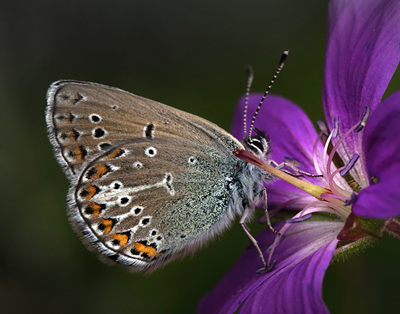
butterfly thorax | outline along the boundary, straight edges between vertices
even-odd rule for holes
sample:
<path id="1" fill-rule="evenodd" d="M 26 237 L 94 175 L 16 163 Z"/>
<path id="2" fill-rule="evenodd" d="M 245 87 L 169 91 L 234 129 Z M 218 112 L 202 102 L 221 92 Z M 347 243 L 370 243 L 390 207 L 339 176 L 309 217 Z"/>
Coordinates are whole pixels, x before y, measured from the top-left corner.
<path id="1" fill-rule="evenodd" d="M 270 181 L 272 176 L 259 168 L 240 159 L 237 164 L 237 171 L 232 188 L 232 201 L 231 205 L 233 209 L 238 215 L 242 216 L 246 208 L 254 209 L 259 202 L 259 199 L 264 188 L 263 183 Z M 256 129 L 256 136 L 250 139 L 246 137 L 241 141 L 245 149 L 264 161 L 268 162 L 269 158 L 270 150 L 269 137 L 263 132 Z"/>

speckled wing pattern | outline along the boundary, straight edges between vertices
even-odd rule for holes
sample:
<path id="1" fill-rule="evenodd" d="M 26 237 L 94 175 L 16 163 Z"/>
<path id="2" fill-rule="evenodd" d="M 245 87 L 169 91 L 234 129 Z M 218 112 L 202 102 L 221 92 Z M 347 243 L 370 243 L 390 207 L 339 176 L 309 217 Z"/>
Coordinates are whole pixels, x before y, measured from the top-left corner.
<path id="1" fill-rule="evenodd" d="M 237 162 L 231 150 L 244 147 L 227 132 L 204 119 L 162 104 L 107 86 L 91 83 L 68 81 L 54 82 L 48 92 L 48 107 L 46 116 L 50 139 L 57 158 L 71 182 L 69 194 L 69 216 L 75 228 L 90 245 L 94 245 L 100 252 L 118 262 L 142 269 L 153 269 L 167 260 L 195 247 L 219 232 L 232 220 L 234 213 L 229 211 L 230 196 L 229 183 L 236 170 Z"/>

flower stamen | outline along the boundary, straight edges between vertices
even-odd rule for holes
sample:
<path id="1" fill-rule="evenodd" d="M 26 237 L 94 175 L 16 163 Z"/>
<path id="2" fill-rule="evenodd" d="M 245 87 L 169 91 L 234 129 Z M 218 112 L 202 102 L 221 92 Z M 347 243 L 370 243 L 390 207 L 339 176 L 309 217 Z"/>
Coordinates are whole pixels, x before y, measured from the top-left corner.
<path id="1" fill-rule="evenodd" d="M 312 214 L 310 213 L 299 217 L 286 220 L 287 223 L 297 223 L 302 222 L 306 220 L 309 220 L 312 216 Z"/>
<path id="2" fill-rule="evenodd" d="M 328 128 L 325 122 L 326 121 L 320 120 L 318 121 L 317 122 L 317 127 L 319 128 L 320 132 L 322 132 L 324 136 L 328 137 L 329 135 Z"/>
<path id="3" fill-rule="evenodd" d="M 350 161 L 348 163 L 340 172 L 340 173 L 342 177 L 344 176 L 353 168 L 355 164 L 358 160 L 360 156 L 358 154 L 354 154 Z"/>
<path id="4" fill-rule="evenodd" d="M 336 116 L 334 119 L 334 128 L 332 134 L 333 132 L 333 138 L 336 138 L 338 134 L 339 130 L 339 118 Z"/>
<path id="5" fill-rule="evenodd" d="M 360 132 L 365 126 L 367 121 L 368 121 L 370 114 L 371 108 L 367 106 L 366 109 L 366 110 L 360 122 L 355 130 L 355 132 Z"/>
<path id="6" fill-rule="evenodd" d="M 357 199 L 357 194 L 354 192 L 353 192 L 349 199 L 346 200 L 344 204 L 344 206 L 349 206 L 353 204 Z"/>
<path id="7" fill-rule="evenodd" d="M 319 142 L 325 134 L 324 131 L 323 132 L 322 129 L 317 138 L 314 142 L 313 147 L 313 161 L 314 167 L 316 171 L 317 174 L 321 174 L 322 172 L 320 168 L 318 163 L 317 152 L 318 151 L 317 149 Z M 327 137 L 329 136 L 327 135 L 326 135 Z"/>

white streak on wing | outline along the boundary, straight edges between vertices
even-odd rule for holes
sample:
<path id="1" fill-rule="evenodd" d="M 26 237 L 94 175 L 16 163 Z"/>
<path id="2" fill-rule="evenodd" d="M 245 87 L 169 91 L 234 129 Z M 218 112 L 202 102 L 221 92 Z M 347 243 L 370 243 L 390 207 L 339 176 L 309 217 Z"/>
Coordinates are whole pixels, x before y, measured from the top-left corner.
<path id="1" fill-rule="evenodd" d="M 119 189 L 115 189 L 109 186 L 100 186 L 101 191 L 92 198 L 93 202 L 105 203 L 109 206 L 117 205 L 119 198 L 125 196 L 130 196 L 133 198 L 136 193 L 154 188 L 164 187 L 172 197 L 175 193 L 175 189 L 174 191 L 173 186 L 171 190 L 167 185 L 167 176 L 173 176 L 167 172 L 163 180 L 154 184 L 148 185 L 144 185 L 133 187 L 124 187 Z M 172 179 L 169 183 L 172 186 Z"/>

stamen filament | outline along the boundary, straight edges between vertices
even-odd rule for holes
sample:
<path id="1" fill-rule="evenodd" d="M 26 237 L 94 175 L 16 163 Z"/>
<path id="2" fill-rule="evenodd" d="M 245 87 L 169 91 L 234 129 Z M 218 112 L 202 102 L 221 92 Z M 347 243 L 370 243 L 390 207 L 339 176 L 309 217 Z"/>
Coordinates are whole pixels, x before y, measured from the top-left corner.
<path id="1" fill-rule="evenodd" d="M 328 155 L 328 148 L 332 138 L 335 131 L 333 130 L 329 135 L 326 142 L 324 147 L 323 160 L 323 164 L 326 168 L 325 167 L 324 175 L 325 179 L 329 180 L 330 171 L 331 169 L 330 167 L 331 163 L 334 153 L 331 152 L 331 155 Z M 327 162 L 326 157 L 329 156 L 329 165 Z"/>
<path id="2" fill-rule="evenodd" d="M 343 167 L 340 168 L 335 170 L 329 177 L 329 186 L 333 193 L 334 192 L 336 194 L 342 194 L 348 197 L 345 198 L 347 198 L 351 196 L 351 193 L 347 191 L 339 186 L 338 186 L 334 180 L 334 178 L 336 175 L 337 174 L 345 168 Z"/>
<path id="3" fill-rule="evenodd" d="M 328 176 L 332 175 L 331 174 L 331 165 L 333 164 L 332 160 L 334 155 L 339 147 L 349 134 L 356 129 L 358 125 L 355 125 L 349 129 L 343 136 L 341 136 L 337 143 L 334 145 L 330 153 L 330 155 L 327 163 L 327 167 L 326 171 Z M 325 145 L 327 151 L 327 144 L 326 146 Z M 326 154 L 326 150 L 324 153 Z M 331 186 L 330 187 L 331 189 Z"/>
<path id="4" fill-rule="evenodd" d="M 316 169 L 316 173 L 319 174 L 321 174 L 322 173 L 318 163 L 317 154 L 317 147 L 319 143 L 319 142 L 324 134 L 323 131 L 321 131 L 318 136 L 316 140 L 313 145 L 313 160 L 314 168 Z"/>
<path id="5" fill-rule="evenodd" d="M 344 220 L 348 217 L 348 213 L 344 213 L 343 209 L 340 205 L 336 205 L 330 202 L 329 203 L 325 201 L 314 201 L 306 206 L 303 210 L 299 212 L 300 215 L 304 215 L 310 213 L 322 212 L 335 214 L 336 215 Z M 279 233 L 282 233 L 281 229 Z"/>

